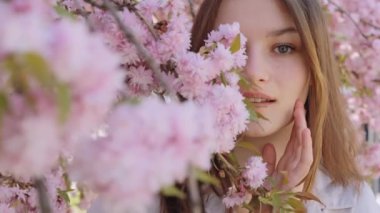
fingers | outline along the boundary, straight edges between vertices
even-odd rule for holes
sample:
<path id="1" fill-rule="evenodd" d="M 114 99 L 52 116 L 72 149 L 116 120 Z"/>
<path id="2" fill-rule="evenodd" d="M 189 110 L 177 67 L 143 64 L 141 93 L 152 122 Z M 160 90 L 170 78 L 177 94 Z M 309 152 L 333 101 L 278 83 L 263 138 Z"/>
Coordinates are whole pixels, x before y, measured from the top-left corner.
<path id="1" fill-rule="evenodd" d="M 289 189 L 294 187 L 300 183 L 305 177 L 308 173 L 312 164 L 313 160 L 312 141 L 310 130 L 307 126 L 305 115 L 305 110 L 302 101 L 297 100 L 294 109 L 294 123 L 291 136 L 287 145 L 285 152 L 283 156 L 280 160 L 278 165 L 276 169 L 276 173 L 283 171 L 287 172 L 289 175 L 288 183 L 280 188 L 284 189 Z"/>
<path id="2" fill-rule="evenodd" d="M 298 128 L 302 129 L 307 128 L 307 124 L 305 116 L 306 110 L 305 112 L 304 106 L 302 102 L 303 101 L 297 100 L 295 104 L 294 114 L 295 126 L 297 128 Z"/>
<path id="3" fill-rule="evenodd" d="M 299 163 L 301 159 L 301 156 L 304 150 L 303 149 L 302 143 L 302 139 L 297 139 L 295 143 L 295 150 L 291 157 L 290 156 L 289 161 L 288 170 L 292 170 L 296 168 L 296 167 Z"/>
<path id="4" fill-rule="evenodd" d="M 272 144 L 268 143 L 263 147 L 262 154 L 263 161 L 266 162 L 267 166 L 267 173 L 268 175 L 272 175 L 275 170 L 276 162 L 276 154 L 274 146 Z"/>
<path id="5" fill-rule="evenodd" d="M 302 108 L 301 107 L 302 103 L 298 100 L 297 100 L 294 107 L 293 114 L 293 121 L 294 121 L 292 130 L 289 142 L 287 143 L 291 146 L 287 146 L 290 150 L 288 151 L 292 152 L 290 154 L 294 153 L 296 148 L 296 144 L 294 142 L 298 135 L 298 130 L 300 126 L 300 122 L 301 123 L 303 122 L 299 120 L 302 118 L 298 115 L 303 112 L 301 112 Z"/>
<path id="6" fill-rule="evenodd" d="M 289 169 L 294 169 L 294 168 L 298 163 L 300 161 L 303 149 L 302 148 L 303 137 L 302 133 L 307 129 L 307 124 L 305 116 L 305 110 L 303 104 L 300 100 L 297 100 L 295 106 L 294 115 L 295 121 L 293 130 L 297 136 L 296 138 L 293 138 L 294 142 L 293 147 L 293 152 L 290 159 L 291 163 L 291 168 Z"/>
<path id="7" fill-rule="evenodd" d="M 289 182 L 285 187 L 284 185 L 283 189 L 286 190 L 290 189 L 298 185 L 306 176 L 309 172 L 313 161 L 313 159 L 312 140 L 310 131 L 307 127 L 302 133 L 302 141 L 301 145 L 302 149 L 300 156 L 300 158 L 298 162 L 293 169 L 288 172 L 292 175 L 289 178 Z"/>
<path id="8" fill-rule="evenodd" d="M 297 171 L 302 171 L 306 173 L 307 174 L 312 164 L 313 160 L 313 153 L 312 142 L 311 133 L 309 129 L 307 129 L 303 132 L 302 137 L 303 135 L 302 145 L 302 149 L 303 149 L 299 163 L 295 169 Z"/>
<path id="9" fill-rule="evenodd" d="M 294 121 L 292 132 L 284 153 L 279 162 L 278 168 L 285 170 L 285 169 L 289 170 L 294 168 L 297 164 L 301 157 L 302 148 L 301 144 L 302 136 L 302 132 L 307 126 L 305 116 L 304 117 L 305 113 L 304 107 L 302 101 L 298 100 L 297 100 L 295 104 L 293 113 Z"/>

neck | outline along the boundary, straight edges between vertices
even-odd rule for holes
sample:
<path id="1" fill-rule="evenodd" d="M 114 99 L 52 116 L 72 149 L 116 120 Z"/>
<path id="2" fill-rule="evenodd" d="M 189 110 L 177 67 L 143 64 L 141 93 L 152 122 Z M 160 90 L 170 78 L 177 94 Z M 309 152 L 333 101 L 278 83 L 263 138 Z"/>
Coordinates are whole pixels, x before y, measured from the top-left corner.
<path id="1" fill-rule="evenodd" d="M 251 142 L 253 147 L 257 150 L 261 152 L 262 148 L 268 143 L 272 143 L 274 147 L 276 152 L 276 165 L 284 152 L 287 144 L 290 137 L 293 125 L 293 121 L 286 126 L 274 133 L 264 137 L 253 137 L 243 136 L 242 141 L 249 142 Z M 234 149 L 234 153 L 240 165 L 244 166 L 248 159 L 248 158 L 252 156 L 252 152 L 244 148 L 238 147 L 238 146 Z"/>

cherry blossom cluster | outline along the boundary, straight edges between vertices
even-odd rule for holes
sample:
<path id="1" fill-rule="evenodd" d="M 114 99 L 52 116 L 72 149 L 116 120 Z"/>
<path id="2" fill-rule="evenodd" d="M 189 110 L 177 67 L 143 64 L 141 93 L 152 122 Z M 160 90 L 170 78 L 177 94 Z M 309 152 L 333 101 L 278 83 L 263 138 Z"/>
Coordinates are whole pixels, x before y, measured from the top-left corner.
<path id="1" fill-rule="evenodd" d="M 22 178 L 17 178 L 10 176 L 0 174 L 0 212 L 9 213 L 14 213 L 25 212 L 36 213 L 40 212 L 37 189 L 33 186 L 33 182 L 29 177 L 28 179 Z M 62 193 L 67 188 L 63 178 L 63 170 L 60 168 L 55 168 L 45 175 L 43 179 L 45 183 L 47 190 L 46 192 L 49 199 L 48 201 L 51 206 L 51 211 L 59 213 L 65 213 L 69 211 L 69 207 L 68 203 Z"/>
<path id="2" fill-rule="evenodd" d="M 252 198 L 252 191 L 255 190 L 264 185 L 265 178 L 268 176 L 267 171 L 266 163 L 264 163 L 262 158 L 257 156 L 249 158 L 244 168 L 241 173 L 242 180 L 238 186 L 233 186 L 229 188 L 229 190 L 223 200 L 223 202 L 227 208 L 238 206 L 242 206 L 243 204 L 247 204 L 251 202 Z"/>
<path id="3" fill-rule="evenodd" d="M 324 3 L 329 14 L 330 20 L 329 24 L 333 40 L 335 53 L 341 69 L 341 74 L 343 81 L 348 89 L 344 90 L 349 104 L 352 117 L 356 124 L 369 124 L 371 129 L 379 131 L 380 112 L 378 107 L 380 103 L 380 91 L 379 87 L 380 77 L 380 64 L 378 58 L 380 51 L 380 18 L 378 14 L 380 7 L 380 2 L 374 0 L 358 1 L 324 0 Z"/>
<path id="4" fill-rule="evenodd" d="M 334 51 L 338 61 L 344 86 L 342 91 L 347 100 L 350 114 L 352 119 L 359 129 L 363 129 L 363 125 L 368 125 L 370 131 L 380 132 L 380 112 L 379 108 L 380 100 L 380 65 L 378 57 L 380 53 L 380 19 L 378 12 L 380 9 L 380 2 L 374 0 L 358 1 L 324 0 L 323 2 L 330 18 L 329 24 L 334 46 Z M 363 143 L 364 150 L 358 158 L 358 161 L 363 173 L 363 175 L 374 178 L 378 177 L 378 168 L 380 164 L 380 158 L 375 155 L 378 145 L 374 144 L 368 145 Z M 364 141 L 364 133 L 362 136 Z"/>
<path id="5" fill-rule="evenodd" d="M 55 174 L 55 181 L 50 176 L 52 169 L 59 167 L 59 158 L 69 154 L 81 140 L 88 138 L 91 131 L 99 126 L 113 105 L 118 91 L 122 88 L 125 76 L 120 68 L 120 58 L 115 52 L 105 45 L 101 36 L 90 32 L 87 26 L 81 23 L 59 18 L 48 1 L 39 0 L 27 1 L 0 1 L 0 81 L 0 162 L 1 212 L 39 212 L 37 194 L 34 182 L 35 177 L 44 180 L 54 212 L 67 212 L 66 202 L 56 189 L 61 186 L 62 172 Z"/>
<path id="6" fill-rule="evenodd" d="M 362 174 L 368 178 L 375 179 L 380 177 L 380 165 L 379 161 L 380 151 L 380 144 L 378 143 L 377 143 L 365 146 L 362 152 L 358 157 L 358 160 Z"/>
<path id="7" fill-rule="evenodd" d="M 190 100 L 194 100 L 202 105 L 212 105 L 218 113 L 217 124 L 220 131 L 220 145 L 219 152 L 229 152 L 233 147 L 235 137 L 245 129 L 249 115 L 238 88 L 238 83 L 240 79 L 239 72 L 244 67 L 246 60 L 245 50 L 246 38 L 240 34 L 240 28 L 238 24 L 220 26 L 216 31 L 210 33 L 205 45 L 199 53 L 189 52 L 191 19 L 182 12 L 187 8 L 184 1 L 153 1 L 148 0 L 140 2 L 132 8 L 128 4 L 117 12 L 125 25 L 132 26 L 135 33 L 140 41 L 158 62 L 164 77 L 170 83 L 169 87 L 176 92 L 183 98 Z M 126 76 L 126 87 L 123 92 L 129 97 L 139 97 L 148 96 L 157 91 L 162 91 L 161 86 L 153 74 L 145 59 L 139 56 L 132 42 L 127 39 L 113 17 L 99 6 L 80 1 L 62 1 L 63 5 L 72 11 L 91 11 L 87 17 L 89 22 L 93 24 L 94 29 L 104 34 L 106 43 L 122 55 Z M 238 44 L 232 52 L 231 48 L 232 43 L 238 39 Z M 75 2 L 83 2 L 76 5 Z M 220 81 L 223 76 L 223 82 Z"/>
<path id="8" fill-rule="evenodd" d="M 176 182 L 183 182 L 192 166 L 204 170 L 209 170 L 211 154 L 215 152 L 217 144 L 213 113 L 211 109 L 204 107 L 200 107 L 196 104 L 191 102 L 181 103 L 165 103 L 157 98 L 149 98 L 137 105 L 123 105 L 114 110 L 107 121 L 106 135 L 82 144 L 74 161 L 70 172 L 74 178 L 85 184 L 96 192 L 105 200 L 109 201 L 113 207 L 120 209 L 137 209 L 152 204 L 155 194 L 159 193 L 161 188 L 172 185 Z M 94 163 L 96 158 L 96 167 L 89 166 Z"/>
<path id="9" fill-rule="evenodd" d="M 155 196 L 162 188 L 184 180 L 188 176 L 190 167 L 206 170 L 210 168 L 210 161 L 212 153 L 222 153 L 231 151 L 234 146 L 236 136 L 245 130 L 249 117 L 249 113 L 243 101 L 244 97 L 240 94 L 238 83 L 240 79 L 239 73 L 246 61 L 245 48 L 246 38 L 240 34 L 238 24 L 220 26 L 217 30 L 210 33 L 209 38 L 201 49 L 199 53 L 190 52 L 188 45 L 170 47 L 168 43 L 163 45 L 161 40 L 155 41 L 152 33 L 147 30 L 138 37 L 152 39 L 142 43 L 149 49 L 149 45 L 170 49 L 156 53 L 150 51 L 161 64 L 162 72 L 171 83 L 170 87 L 183 99 L 188 100 L 183 104 L 176 103 L 176 97 L 168 97 L 168 103 L 155 99 L 141 99 L 141 103 L 136 106 L 122 106 L 111 113 L 107 122 L 107 137 L 83 144 L 83 148 L 76 155 L 71 172 L 74 176 L 98 193 L 106 206 L 116 211 L 127 209 L 142 211 L 153 202 Z M 158 89 L 154 85 L 158 83 L 151 71 L 142 58 L 137 57 L 136 61 L 123 61 L 126 69 L 128 97 L 152 96 Z M 147 8 L 149 1 L 143 1 L 138 5 L 143 14 L 150 15 L 154 12 L 162 15 L 160 7 Z M 101 14 L 97 19 L 102 20 L 110 18 L 109 14 Z M 99 167 L 95 168 L 90 166 L 96 157 Z M 121 18 L 127 14 L 134 17 L 131 12 L 121 11 Z M 134 25 L 142 24 L 140 20 L 136 18 L 127 21 L 135 20 Z M 116 172 L 102 172 L 110 167 L 114 168 Z M 187 28 L 187 33 L 174 35 L 180 37 L 189 36 Z M 153 32 L 163 36 L 159 29 Z M 143 83 L 147 80 L 153 84 Z M 140 29 L 146 29 L 143 24 Z M 124 48 L 118 51 L 128 51 Z M 117 28 L 118 33 L 123 33 Z"/>
<path id="10" fill-rule="evenodd" d="M 115 100 L 117 91 L 122 88 L 124 74 L 119 68 L 119 57 L 103 44 L 101 37 L 90 33 L 84 25 L 64 20 L 56 21 L 51 17 L 45 17 L 40 13 L 47 14 L 41 10 L 47 10 L 42 4 L 40 9 L 33 2 L 13 4 L 0 3 L 0 18 L 5 21 L 0 23 L 0 60 L 3 65 L 0 73 L 2 81 L 0 92 L 5 103 L 1 106 L 4 111 L 1 122 L 2 126 L 0 171 L 28 177 L 46 173 L 56 162 L 62 149 L 68 148 L 82 138 L 87 138 L 90 131 L 97 127 L 109 110 Z M 93 62 L 99 60 L 98 64 Z"/>
<path id="11" fill-rule="evenodd" d="M 14 181 L 21 177 L 20 185 L 1 184 L 3 191 L 10 191 L 1 204 L 3 209 L 10 208 L 17 212 L 14 202 L 19 201 L 31 211 L 39 211 L 34 188 L 21 188 L 21 183 L 26 184 L 34 177 L 42 177 L 58 166 L 59 158 L 70 163 L 69 176 L 75 178 L 96 192 L 117 210 L 138 209 L 150 203 L 162 188 L 185 180 L 191 168 L 206 170 L 210 168 L 210 158 L 213 153 L 229 152 L 233 148 L 236 136 L 245 130 L 250 115 L 239 91 L 240 70 L 245 64 L 245 37 L 239 33 L 239 24 L 221 26 L 218 31 L 212 33 L 199 53 L 189 52 L 191 17 L 182 12 L 189 7 L 182 1 L 112 1 L 123 24 L 132 28 L 139 41 L 160 66 L 161 75 L 171 84 L 163 86 L 153 73 L 148 61 L 139 54 L 135 43 L 128 39 L 113 15 L 106 9 L 103 1 L 51 1 L 35 0 L 26 2 L 14 0 L 0 3 L 0 18 L 5 21 L 0 23 L 0 85 L 1 113 L 0 174 L 9 175 Z M 91 139 L 90 134 L 102 125 L 107 126 L 107 136 L 102 138 Z M 146 98 L 155 94 L 166 100 Z M 27 195 L 31 200 L 23 199 L 17 193 Z M 51 195 L 51 205 L 56 196 Z M 169 90 L 175 91 L 175 95 L 169 94 Z M 136 97 L 138 104 L 131 103 Z M 60 187 L 58 183 L 51 188 Z M 116 102 L 118 93 L 121 98 Z"/>
<path id="12" fill-rule="evenodd" d="M 235 146 L 236 137 L 245 130 L 253 111 L 247 106 L 239 89 L 245 81 L 241 74 L 247 59 L 245 47 L 247 40 L 240 32 L 239 23 L 221 25 L 209 34 L 204 46 L 197 52 L 190 51 L 191 13 L 197 10 L 200 1 L 166 0 L 114 0 L 110 1 L 96 0 L 13 0 L 0 3 L 0 103 L 0 193 L 0 211 L 38 211 L 36 190 L 28 184 L 33 177 L 44 177 L 48 186 L 49 202 L 58 213 L 68 207 L 63 202 L 68 186 L 63 186 L 62 177 L 71 178 L 97 194 L 104 208 L 113 212 L 145 212 L 150 210 L 145 207 L 153 205 L 158 194 L 165 194 L 165 189 L 188 180 L 194 171 L 210 169 L 211 156 L 229 153 Z M 379 120 L 380 111 L 375 107 L 379 102 L 379 62 L 375 60 L 380 51 L 379 32 L 376 27 L 380 22 L 375 16 L 380 4 L 374 0 L 346 3 L 326 0 L 328 10 L 332 15 L 332 28 L 337 57 L 341 59 L 342 75 L 347 81 L 345 93 L 348 98 L 352 112 L 360 121 L 375 126 Z M 252 192 L 263 186 L 267 173 L 265 164 L 260 157 L 252 157 L 244 168 L 239 168 L 237 184 L 232 186 L 223 201 L 228 208 L 253 201 Z M 137 40 L 129 38 L 123 26 L 130 27 Z M 59 167 L 59 159 L 69 164 L 66 171 Z M 374 167 L 373 161 L 363 160 L 369 163 L 366 167 L 372 172 Z M 49 179 L 52 170 L 58 180 Z M 21 184 L 10 184 L 4 180 L 11 180 Z M 150 58 L 143 54 L 139 44 L 148 54 Z M 375 154 L 365 154 L 365 159 Z M 361 23 L 359 29 L 354 23 Z"/>

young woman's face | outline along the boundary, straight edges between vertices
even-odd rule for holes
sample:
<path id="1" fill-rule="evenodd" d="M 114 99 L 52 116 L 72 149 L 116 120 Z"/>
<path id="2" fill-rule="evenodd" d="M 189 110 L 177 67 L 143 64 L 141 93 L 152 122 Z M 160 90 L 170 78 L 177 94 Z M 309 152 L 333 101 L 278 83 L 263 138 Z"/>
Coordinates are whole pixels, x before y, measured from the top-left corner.
<path id="1" fill-rule="evenodd" d="M 223 0 L 216 21 L 216 27 L 220 24 L 237 22 L 240 23 L 241 31 L 248 39 L 247 48 L 248 61 L 244 72 L 245 76 L 254 86 L 248 90 L 241 89 L 243 93 L 254 105 L 257 111 L 269 119 L 269 122 L 261 119 L 257 122 L 250 123 L 246 135 L 250 137 L 263 137 L 275 133 L 289 124 L 292 120 L 294 105 L 297 99 L 305 101 L 307 96 L 309 85 L 309 73 L 303 57 L 303 49 L 300 37 L 296 29 L 295 24 L 285 7 L 279 0 Z"/>

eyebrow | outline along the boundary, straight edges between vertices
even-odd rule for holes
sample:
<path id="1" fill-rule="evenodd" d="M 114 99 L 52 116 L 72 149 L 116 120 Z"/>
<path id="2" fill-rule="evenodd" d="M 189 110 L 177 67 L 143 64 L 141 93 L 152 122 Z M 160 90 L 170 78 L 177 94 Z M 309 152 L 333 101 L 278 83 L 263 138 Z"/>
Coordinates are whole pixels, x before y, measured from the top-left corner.
<path id="1" fill-rule="evenodd" d="M 295 29 L 297 28 L 291 27 L 287 27 L 285 28 L 273 31 L 269 33 L 268 33 L 266 37 L 275 37 L 280 36 L 287 33 L 297 33 L 299 32 Z"/>

